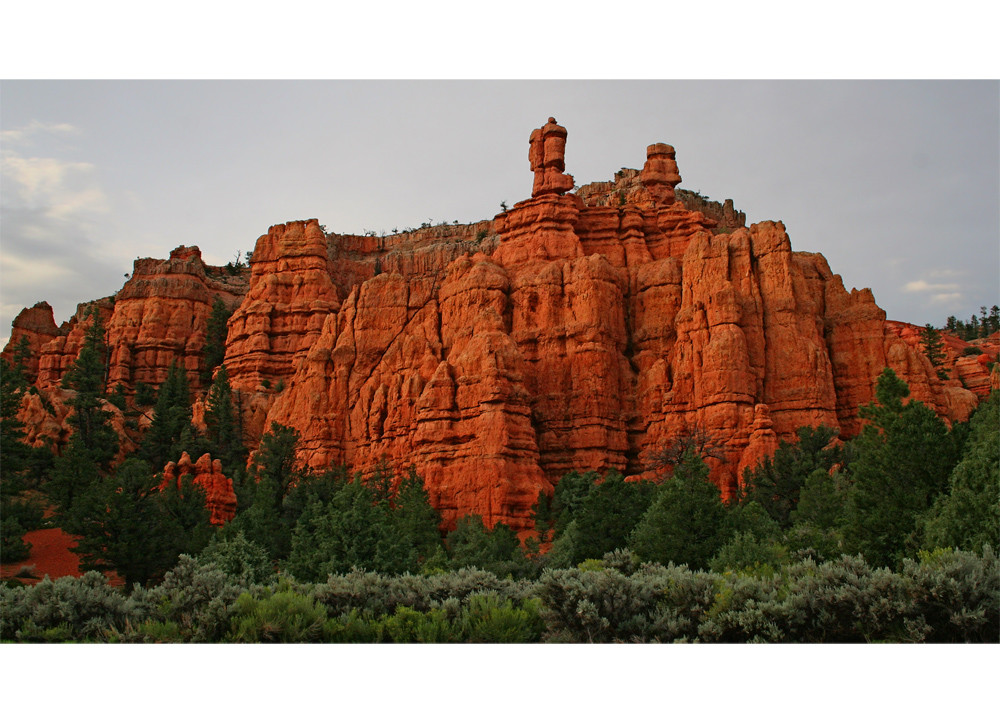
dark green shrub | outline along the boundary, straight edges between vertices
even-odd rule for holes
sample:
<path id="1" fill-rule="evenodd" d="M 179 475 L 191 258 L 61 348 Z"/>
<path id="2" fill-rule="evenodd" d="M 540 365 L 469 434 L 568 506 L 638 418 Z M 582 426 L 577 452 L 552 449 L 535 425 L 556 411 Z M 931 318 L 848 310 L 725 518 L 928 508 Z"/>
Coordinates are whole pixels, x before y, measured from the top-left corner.
<path id="1" fill-rule="evenodd" d="M 274 568 L 270 561 L 266 550 L 261 546 L 247 539 L 241 530 L 231 535 L 220 535 L 197 556 L 198 563 L 215 566 L 226 574 L 232 582 L 244 588 L 254 585 L 266 585 L 272 583 L 275 577 Z"/>

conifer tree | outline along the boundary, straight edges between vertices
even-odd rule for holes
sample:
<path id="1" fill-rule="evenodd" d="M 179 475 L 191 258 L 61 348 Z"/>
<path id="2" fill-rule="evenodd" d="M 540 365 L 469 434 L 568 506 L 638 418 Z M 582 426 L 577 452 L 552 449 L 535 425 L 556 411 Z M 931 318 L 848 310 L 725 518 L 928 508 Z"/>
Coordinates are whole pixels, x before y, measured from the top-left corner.
<path id="1" fill-rule="evenodd" d="M 212 385 L 209 390 L 205 406 L 205 417 L 208 439 L 213 451 L 213 456 L 222 462 L 224 471 L 229 477 L 246 466 L 246 449 L 240 436 L 236 418 L 239 413 L 234 410 L 233 397 L 225 365 L 221 365 L 216 373 Z"/>
<path id="2" fill-rule="evenodd" d="M 508 526 L 499 522 L 491 529 L 487 529 L 479 515 L 466 515 L 457 521 L 455 529 L 450 532 L 446 539 L 451 568 L 456 570 L 467 567 L 473 567 L 492 572 L 500 576 L 524 573 L 530 566 L 519 543 L 516 533 Z"/>
<path id="3" fill-rule="evenodd" d="M 574 563 L 591 558 L 600 558 L 605 554 L 627 546 L 629 536 L 648 509 L 655 493 L 656 487 L 647 481 L 627 482 L 619 471 L 610 471 L 600 485 L 593 486 L 574 518 L 578 526 L 574 559 Z"/>
<path id="4" fill-rule="evenodd" d="M 83 346 L 75 362 L 63 377 L 62 385 L 75 391 L 75 395 L 71 402 L 74 412 L 67 421 L 73 426 L 83 448 L 89 452 L 97 463 L 106 469 L 117 453 L 119 444 L 116 434 L 109 424 L 111 414 L 102 408 L 106 391 L 106 354 L 105 331 L 97 309 L 92 306 L 87 315 L 93 320 L 85 334 Z"/>
<path id="5" fill-rule="evenodd" d="M 105 478 L 91 487 L 77 507 L 75 532 L 82 536 L 75 549 L 81 559 L 81 567 L 86 570 L 116 571 L 126 580 L 126 586 L 158 579 L 173 566 L 181 553 L 196 554 L 206 545 L 212 533 L 203 490 L 188 479 L 182 480 L 181 487 L 171 486 L 165 491 L 159 491 L 159 478 L 145 461 L 130 457 L 122 464 L 115 475 Z"/>
<path id="6" fill-rule="evenodd" d="M 416 567 L 432 557 L 441 549 L 442 541 L 440 530 L 441 520 L 440 514 L 431 504 L 423 481 L 417 473 L 415 468 L 411 467 L 406 477 L 401 480 L 394 497 L 391 513 L 392 522 L 397 538 L 413 551 L 413 560 L 408 570 L 417 571 Z"/>
<path id="7" fill-rule="evenodd" d="M 743 502 L 758 502 L 781 527 L 787 529 L 792 523 L 790 514 L 797 507 L 801 489 L 810 475 L 817 470 L 828 471 L 835 463 L 843 462 L 844 450 L 839 446 L 827 447 L 837 434 L 836 430 L 823 426 L 815 428 L 804 426 L 797 430 L 798 440 L 795 444 L 782 440 L 773 456 L 765 459 L 753 469 L 744 472 Z"/>
<path id="8" fill-rule="evenodd" d="M 31 461 L 31 448 L 24 441 L 24 428 L 17 415 L 27 385 L 23 377 L 21 360 L 15 354 L 15 365 L 11 367 L 5 359 L 0 358 L 0 516 L 0 539 L 0 555 L 3 563 L 22 560 L 28 556 L 31 546 L 23 542 L 22 537 L 27 530 L 17 513 L 20 507 L 14 502 L 26 486 L 25 476 Z"/>
<path id="9" fill-rule="evenodd" d="M 877 381 L 875 401 L 861 408 L 860 415 L 867 423 L 853 445 L 855 458 L 849 468 L 854 483 L 848 492 L 844 533 L 849 545 L 874 566 L 888 566 L 898 563 L 905 553 L 914 553 L 916 518 L 926 511 L 946 486 L 949 473 L 956 462 L 955 441 L 945 425 L 933 411 L 917 400 L 902 401 L 909 395 L 909 387 L 887 367 Z"/>
<path id="10" fill-rule="evenodd" d="M 166 379 L 159 389 L 156 403 L 153 410 L 152 422 L 142 443 L 142 457 L 150 463 L 154 469 L 161 469 L 168 461 L 177 460 L 185 449 L 193 447 L 195 435 L 191 425 L 192 410 L 186 371 L 175 362 L 171 362 Z M 194 454 L 197 450 L 187 449 L 188 454 Z"/>
<path id="11" fill-rule="evenodd" d="M 59 509 L 59 516 L 64 527 L 71 532 L 75 530 L 74 507 L 86 491 L 100 480 L 101 475 L 109 471 L 119 448 L 118 436 L 110 425 L 111 414 L 103 409 L 105 390 L 105 365 L 106 351 L 103 325 L 96 309 L 92 306 L 87 315 L 93 320 L 85 335 L 84 343 L 76 360 L 64 376 L 62 384 L 76 392 L 71 402 L 74 411 L 67 420 L 74 429 L 66 447 L 55 463 L 52 475 L 44 489 Z"/>
<path id="12" fill-rule="evenodd" d="M 994 550 L 1000 549 L 1000 391 L 994 390 L 989 397 L 980 404 L 970 421 L 970 433 L 961 458 L 950 474 L 948 491 L 937 499 L 922 521 L 924 540 L 928 547 L 957 547 L 963 550 L 980 552 L 988 545 Z"/>
<path id="13" fill-rule="evenodd" d="M 928 358 L 934 368 L 939 379 L 943 380 L 948 379 L 948 374 L 944 366 L 945 360 L 944 346 L 940 332 L 929 323 L 921 330 L 920 337 L 924 353 Z"/>
<path id="14" fill-rule="evenodd" d="M 207 383 L 212 377 L 213 371 L 224 361 L 228 328 L 228 321 L 233 311 L 228 309 L 220 296 L 215 296 L 212 307 L 207 323 L 205 345 L 203 349 L 204 356 L 201 377 L 203 383 Z"/>
<path id="15" fill-rule="evenodd" d="M 675 468 L 672 477 L 661 485 L 654 500 L 638 523 L 629 539 L 629 547 L 643 559 L 664 564 L 686 564 L 693 568 L 704 568 L 712 556 L 725 540 L 729 532 L 726 527 L 726 511 L 718 490 L 708 479 L 709 468 L 700 458 L 691 454 Z"/>

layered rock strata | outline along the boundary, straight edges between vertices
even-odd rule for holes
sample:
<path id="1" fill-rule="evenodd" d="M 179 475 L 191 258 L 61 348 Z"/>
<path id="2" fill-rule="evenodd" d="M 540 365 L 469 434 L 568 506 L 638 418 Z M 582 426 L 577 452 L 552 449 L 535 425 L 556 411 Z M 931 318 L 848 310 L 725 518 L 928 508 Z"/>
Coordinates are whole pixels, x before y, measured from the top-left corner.
<path id="1" fill-rule="evenodd" d="M 9 363 L 13 363 L 16 349 L 22 344 L 22 338 L 27 339 L 26 346 L 27 356 L 24 360 L 24 372 L 29 381 L 33 382 L 37 379 L 40 354 L 43 346 L 60 335 L 60 330 L 55 324 L 52 307 L 46 302 L 40 302 L 29 308 L 24 308 L 13 321 L 11 334 L 8 342 L 0 356 Z"/>
<path id="2" fill-rule="evenodd" d="M 380 236 L 327 234 L 315 219 L 276 225 L 257 241 L 249 283 L 229 323 L 226 363 L 243 412 L 247 441 L 253 447 L 273 421 L 298 430 L 300 461 L 316 469 L 342 464 L 364 473 L 383 463 L 400 473 L 414 464 L 447 526 L 468 512 L 524 531 L 532 527 L 531 506 L 566 471 L 590 469 L 643 475 L 658 450 L 685 435 L 704 435 L 719 455 L 709 460 L 713 479 L 725 496 L 734 493 L 745 470 L 755 465 L 803 425 L 827 425 L 850 437 L 860 431 L 858 408 L 872 400 L 876 378 L 887 365 L 907 381 L 913 394 L 948 420 L 962 420 L 988 390 L 988 354 L 956 357 L 954 378 L 941 381 L 909 331 L 887 322 L 869 290 L 848 290 L 820 254 L 793 252 L 783 223 L 750 224 L 729 199 L 721 205 L 681 189 L 675 149 L 665 143 L 650 145 L 642 172 L 623 169 L 613 181 L 587 185 L 573 193 L 573 178 L 565 172 L 566 131 L 552 119 L 530 135 L 529 165 L 534 177 L 531 196 L 491 220 L 468 225 L 446 224 Z M 161 325 L 169 340 L 129 346 L 131 357 L 114 357 L 115 379 L 149 379 L 173 357 L 193 370 L 196 353 L 181 341 L 200 325 L 200 310 L 189 325 Z M 114 321 L 120 301 L 115 301 L 108 330 L 112 350 L 129 327 Z"/>

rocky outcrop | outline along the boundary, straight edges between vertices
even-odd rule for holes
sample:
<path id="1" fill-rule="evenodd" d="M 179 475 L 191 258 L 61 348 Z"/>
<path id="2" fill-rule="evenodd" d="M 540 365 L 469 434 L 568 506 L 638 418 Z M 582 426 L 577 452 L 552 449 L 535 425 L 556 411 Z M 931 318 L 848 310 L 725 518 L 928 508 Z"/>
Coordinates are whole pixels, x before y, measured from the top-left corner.
<path id="1" fill-rule="evenodd" d="M 471 512 L 526 532 L 532 525 L 531 507 L 566 471 L 589 469 L 641 476 L 657 451 L 686 436 L 700 436 L 712 447 L 711 476 L 725 496 L 735 493 L 742 475 L 805 425 L 837 427 L 845 438 L 860 431 L 859 407 L 872 401 L 877 376 L 889 365 L 910 385 L 911 393 L 949 420 L 963 420 L 989 387 L 989 348 L 980 356 L 955 353 L 953 380 L 940 380 L 907 326 L 886 321 L 870 290 L 848 290 L 820 254 L 795 252 L 781 222 L 747 223 L 729 199 L 721 205 L 680 189 L 676 150 L 666 144 L 651 144 L 642 171 L 624 169 L 612 180 L 574 189 L 565 161 L 566 130 L 551 119 L 529 138 L 532 195 L 487 222 L 429 225 L 394 234 L 328 235 L 315 219 L 276 225 L 257 241 L 245 294 L 233 278 L 225 300 L 237 306 L 230 320 L 225 362 L 242 411 L 246 442 L 253 448 L 273 421 L 298 430 L 300 461 L 316 469 L 342 464 L 364 474 L 384 464 L 399 474 L 415 465 L 446 525 Z M 207 309 L 223 282 L 184 246 L 163 263 L 150 260 L 103 310 L 108 323 L 112 382 L 156 381 L 173 358 L 197 371 Z M 82 337 L 81 323 L 75 322 L 41 347 L 39 377 L 55 384 Z"/>
<path id="2" fill-rule="evenodd" d="M 252 267 L 248 290 L 240 305 L 230 319 L 225 362 L 233 388 L 255 390 L 264 384 L 269 385 L 292 376 L 296 356 L 303 354 L 317 337 L 327 316 L 339 309 L 340 300 L 328 269 L 326 237 L 316 219 L 274 225 L 256 243 L 252 258 Z"/>
<path id="3" fill-rule="evenodd" d="M 37 382 L 40 387 L 56 386 L 77 357 L 82 346 L 86 330 L 92 322 L 87 312 L 92 306 L 96 309 L 105 328 L 108 351 L 107 389 L 112 390 L 120 383 L 130 396 L 139 382 L 157 387 L 166 377 L 170 364 L 176 361 L 187 370 L 190 383 L 195 389 L 199 388 L 207 322 L 214 300 L 218 295 L 227 305 L 235 306 L 247 290 L 246 278 L 239 271 L 205 265 L 198 247 L 181 246 L 174 249 L 166 260 L 144 258 L 135 260 L 130 278 L 116 295 L 79 306 L 76 314 L 60 328 L 58 335 L 42 346 L 39 353 Z"/>
<path id="4" fill-rule="evenodd" d="M 169 486 L 180 486 L 184 477 L 190 476 L 193 484 L 203 488 L 206 498 L 206 506 L 210 513 L 210 523 L 220 527 L 232 520 L 236 515 L 237 500 L 233 487 L 233 481 L 222 473 L 222 463 L 218 460 L 212 460 L 208 452 L 201 456 L 196 463 L 192 463 L 189 454 L 185 451 L 177 463 L 168 462 L 164 469 L 160 489 L 164 490 Z"/>
<path id="5" fill-rule="evenodd" d="M 198 247 L 179 246 L 173 250 L 167 260 L 136 259 L 130 279 L 115 297 L 114 309 L 106 324 L 109 353 L 108 387 L 113 390 L 120 382 L 128 393 L 140 382 L 156 387 L 165 380 L 171 363 L 176 362 L 187 370 L 190 384 L 199 389 L 208 319 L 217 296 L 231 309 L 240 301 L 247 289 L 246 277 L 238 271 L 205 265 Z"/>
<path id="6" fill-rule="evenodd" d="M 105 326 L 113 311 L 114 305 L 114 297 L 106 297 L 91 302 L 78 305 L 76 313 L 59 327 L 59 335 L 41 346 L 37 365 L 38 371 L 36 382 L 40 388 L 54 386 L 58 386 L 63 376 L 75 361 L 83 345 L 86 332 L 93 322 L 92 312 L 97 315 Z"/>
<path id="7" fill-rule="evenodd" d="M 977 399 L 987 396 L 992 388 L 991 383 L 991 367 L 993 363 L 1000 361 L 1000 332 L 985 338 L 967 341 L 945 331 L 941 331 L 942 350 L 944 354 L 941 367 L 947 377 L 942 386 L 946 388 L 960 388 L 973 392 Z M 919 356 L 923 356 L 923 344 L 921 335 L 924 330 L 921 326 L 900 322 L 886 322 L 886 329 L 893 335 L 907 344 Z M 976 401 L 966 395 L 964 397 L 974 405 Z"/>
<path id="8" fill-rule="evenodd" d="M 550 117 L 545 125 L 532 132 L 529 141 L 529 163 L 534 175 L 532 198 L 548 194 L 561 194 L 571 190 L 574 185 L 573 177 L 564 173 L 565 169 L 565 151 L 567 132 L 565 128 L 557 124 L 555 118 Z"/>
<path id="9" fill-rule="evenodd" d="M 29 382 L 37 380 L 39 360 L 42 347 L 60 335 L 59 329 L 55 324 L 52 307 L 46 302 L 38 302 L 33 307 L 23 309 L 13 321 L 11 334 L 8 343 L 0 356 L 9 363 L 13 363 L 16 349 L 23 344 L 22 339 L 26 339 L 27 356 L 24 360 L 24 372 Z"/>

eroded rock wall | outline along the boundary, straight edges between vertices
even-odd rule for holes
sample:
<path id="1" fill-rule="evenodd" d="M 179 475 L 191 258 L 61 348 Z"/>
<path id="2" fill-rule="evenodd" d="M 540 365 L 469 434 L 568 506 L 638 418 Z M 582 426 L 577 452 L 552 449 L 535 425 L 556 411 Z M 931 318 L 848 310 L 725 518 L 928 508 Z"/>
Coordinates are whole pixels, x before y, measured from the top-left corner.
<path id="1" fill-rule="evenodd" d="M 949 340 L 951 380 L 940 380 L 915 340 L 915 327 L 888 322 L 869 290 L 847 290 L 820 254 L 795 252 L 780 221 L 746 225 L 743 213 L 676 188 L 681 179 L 673 147 L 651 144 L 643 171 L 622 170 L 612 182 L 591 184 L 575 192 L 565 164 L 566 130 L 551 120 L 531 135 L 528 161 L 534 176 L 531 196 L 488 222 L 447 224 L 379 236 L 328 234 L 316 219 L 278 224 L 257 240 L 249 279 L 204 266 L 196 248 L 179 247 L 167 261 L 142 260 L 120 294 L 97 304 L 108 328 L 110 385 L 161 382 L 171 361 L 179 358 L 195 379 L 204 346 L 205 323 L 216 293 L 236 307 L 230 321 L 225 363 L 243 412 L 247 443 L 253 448 L 273 421 L 298 430 L 300 461 L 316 469 L 342 464 L 365 474 L 384 462 L 399 474 L 415 465 L 447 526 L 468 512 L 524 531 L 532 527 L 531 507 L 566 471 L 619 469 L 630 475 L 651 474 L 657 452 L 684 435 L 702 435 L 718 453 L 710 461 L 713 479 L 725 496 L 733 494 L 743 473 L 806 425 L 827 425 L 850 437 L 860 430 L 858 408 L 872 399 L 877 376 L 889 365 L 909 384 L 913 395 L 950 420 L 962 420 L 989 389 L 992 347 L 979 356 L 959 354 Z M 54 334 L 43 309 L 27 314 L 19 329 L 38 328 L 38 382 L 56 386 L 83 341 L 81 314 Z"/>

